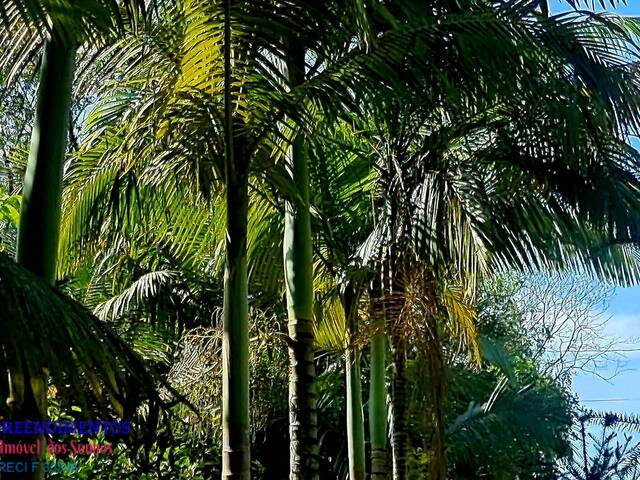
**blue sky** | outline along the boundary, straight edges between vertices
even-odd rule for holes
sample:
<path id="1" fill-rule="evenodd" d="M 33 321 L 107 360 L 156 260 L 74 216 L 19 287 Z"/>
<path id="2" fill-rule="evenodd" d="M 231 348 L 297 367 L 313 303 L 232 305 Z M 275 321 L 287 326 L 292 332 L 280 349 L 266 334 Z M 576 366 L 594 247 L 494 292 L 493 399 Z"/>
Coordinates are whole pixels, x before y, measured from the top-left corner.
<path id="1" fill-rule="evenodd" d="M 591 375 L 580 375 L 575 378 L 574 388 L 580 398 L 587 407 L 599 410 L 609 410 L 622 411 L 630 413 L 640 413 L 640 359 L 640 352 L 626 352 L 626 362 L 622 371 L 612 380 L 608 382 Z M 640 294 L 640 287 L 624 289 L 618 289 L 611 300 L 608 311 L 611 316 L 605 332 L 612 336 L 631 339 L 636 341 L 622 345 L 623 348 L 640 349 L 640 344 L 637 340 L 640 335 L 640 314 L 638 306 Z M 603 376 L 608 372 L 604 371 Z"/>
<path id="2" fill-rule="evenodd" d="M 607 382 L 590 375 L 580 375 L 575 380 L 574 387 L 580 398 L 587 407 L 600 410 L 613 410 L 640 414 L 640 351 L 626 353 L 627 358 L 624 370 L 611 381 Z M 608 307 L 608 312 L 611 317 L 607 326 L 607 333 L 612 336 L 623 338 L 640 338 L 640 287 L 617 289 Z M 628 0 L 629 5 L 606 9 L 627 15 L 640 15 L 640 2 L 636 0 Z M 567 9 L 567 3 L 557 0 L 551 0 L 551 9 L 556 12 Z M 635 348 L 640 349 L 640 342 L 626 345 L 627 348 Z"/>
<path id="3" fill-rule="evenodd" d="M 638 0 L 626 0 L 628 5 L 624 5 L 618 6 L 615 10 L 609 7 L 605 10 L 614 11 L 622 14 L 633 15 L 640 15 L 640 5 Z M 557 12 L 569 9 L 568 4 L 566 0 L 563 1 L 559 0 L 551 0 L 550 7 L 552 11 Z M 594 1 L 598 6 L 601 0 L 588 0 L 589 2 Z M 603 0 L 608 6 L 611 2 L 611 0 Z M 624 3 L 619 1 L 614 2 L 617 3 Z M 582 0 L 583 5 L 586 3 Z M 600 7 L 599 10 L 603 10 Z"/>

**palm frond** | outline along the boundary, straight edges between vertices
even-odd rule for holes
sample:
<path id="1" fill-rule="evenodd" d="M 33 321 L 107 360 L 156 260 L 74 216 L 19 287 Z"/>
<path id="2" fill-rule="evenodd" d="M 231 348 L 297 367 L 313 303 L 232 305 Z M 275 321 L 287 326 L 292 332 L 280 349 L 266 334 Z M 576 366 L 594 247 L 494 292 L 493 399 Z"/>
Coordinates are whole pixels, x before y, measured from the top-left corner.
<path id="1" fill-rule="evenodd" d="M 73 395 L 74 401 L 80 402 L 86 413 L 93 411 L 91 405 L 111 405 L 119 415 L 131 416 L 143 399 L 159 401 L 156 377 L 122 340 L 105 325 L 78 304 L 56 291 L 0 253 L 0 327 L 2 331 L 2 361 L 11 375 L 10 385 L 6 380 L 1 383 L 3 398 L 9 398 L 9 388 L 20 404 L 25 387 L 22 372 L 36 373 L 45 369 L 51 375 L 53 382 Z"/>

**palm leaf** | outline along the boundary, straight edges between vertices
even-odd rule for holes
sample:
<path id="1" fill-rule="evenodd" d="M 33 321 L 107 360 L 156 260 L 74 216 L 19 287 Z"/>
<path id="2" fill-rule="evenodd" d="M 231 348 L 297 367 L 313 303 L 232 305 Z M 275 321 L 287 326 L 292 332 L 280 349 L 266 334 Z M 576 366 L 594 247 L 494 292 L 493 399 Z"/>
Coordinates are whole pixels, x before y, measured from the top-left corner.
<path id="1" fill-rule="evenodd" d="M 142 400 L 149 400 L 162 403 L 156 390 L 157 380 L 155 375 L 133 352 L 129 347 L 106 326 L 77 303 L 66 297 L 0 253 L 0 329 L 2 337 L 2 363 L 11 376 L 10 385 L 6 380 L 0 383 L 3 397 L 8 398 L 11 391 L 20 404 L 25 385 L 20 383 L 22 371 L 37 373 L 43 369 L 49 372 L 54 383 L 83 406 L 84 413 L 96 412 L 95 405 L 111 405 L 119 415 L 131 416 Z"/>

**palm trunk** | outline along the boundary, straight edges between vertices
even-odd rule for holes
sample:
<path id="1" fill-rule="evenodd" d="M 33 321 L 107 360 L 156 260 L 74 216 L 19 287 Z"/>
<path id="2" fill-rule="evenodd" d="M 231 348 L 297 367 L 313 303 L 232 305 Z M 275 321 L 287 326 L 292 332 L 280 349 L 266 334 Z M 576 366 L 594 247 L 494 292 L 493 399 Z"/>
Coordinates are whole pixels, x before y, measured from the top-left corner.
<path id="1" fill-rule="evenodd" d="M 222 410 L 223 434 L 222 479 L 227 480 L 248 480 L 250 475 L 249 408 L 249 356 L 248 323 L 247 243 L 248 187 L 248 161 L 243 151 L 234 140 L 231 70 L 231 0 L 225 0 L 224 38 L 224 55 L 225 151 L 225 176 L 227 216 L 226 255 L 224 286 L 223 325 L 223 400 Z"/>
<path id="2" fill-rule="evenodd" d="M 227 224 L 226 263 L 224 285 L 223 330 L 223 480 L 248 480 L 250 476 L 249 407 L 249 361 L 247 262 L 246 250 L 247 238 L 248 189 L 246 174 L 239 174 L 228 182 L 226 195 L 227 203 Z"/>
<path id="3" fill-rule="evenodd" d="M 407 422 L 408 411 L 406 369 L 406 340 L 400 335 L 391 335 L 391 350 L 393 373 L 392 387 L 391 389 L 393 430 L 392 435 L 393 469 L 393 480 L 405 480 L 407 476 L 408 432 L 407 433 L 408 421 Z"/>
<path id="4" fill-rule="evenodd" d="M 446 379 L 446 372 L 437 320 L 433 315 L 426 319 L 429 326 L 429 334 L 425 338 L 426 342 L 421 349 L 426 354 L 421 363 L 427 366 L 430 401 L 433 407 L 428 419 L 434 427 L 429 447 L 432 453 L 429 476 L 430 480 L 446 480 L 447 465 L 445 443 L 444 412 L 444 402 Z"/>
<path id="5" fill-rule="evenodd" d="M 349 469 L 350 480 L 364 480 L 366 475 L 365 450 L 364 427 L 363 409 L 361 389 L 360 353 L 350 348 L 346 354 L 346 382 L 347 404 L 347 426 Z"/>
<path id="6" fill-rule="evenodd" d="M 317 415 L 315 383 L 313 312 L 313 296 L 312 255 L 308 192 L 307 161 L 302 142 L 296 140 L 292 150 L 294 180 L 304 205 L 295 205 L 289 201 L 286 207 L 284 244 L 285 276 L 287 298 L 290 367 L 289 384 L 290 426 L 290 480 L 314 480 L 318 478 L 318 462 Z"/>
<path id="7" fill-rule="evenodd" d="M 369 401 L 369 420 L 371 451 L 371 480 L 387 480 L 387 410 L 386 399 L 387 395 L 386 380 L 386 356 L 387 342 L 384 330 L 376 333 L 371 342 L 370 384 Z"/>
<path id="8" fill-rule="evenodd" d="M 345 354 L 346 366 L 347 423 L 348 454 L 349 464 L 349 480 L 364 480 L 366 475 L 364 423 L 361 384 L 360 353 L 355 346 L 349 345 Z M 356 299 L 352 287 L 348 285 L 343 299 L 343 303 L 350 339 L 357 333 L 358 324 L 357 319 L 357 310 L 355 306 Z"/>
<path id="9" fill-rule="evenodd" d="M 18 234 L 17 257 L 18 262 L 51 284 L 55 281 L 57 250 L 59 231 L 62 187 L 62 173 L 67 141 L 75 54 L 75 49 L 55 40 L 49 40 L 46 44 L 41 70 L 36 115 L 31 141 L 30 153 L 24 182 L 20 224 Z"/>
<path id="10" fill-rule="evenodd" d="M 406 480 L 407 474 L 408 433 L 407 429 L 408 410 L 406 388 L 406 341 L 401 323 L 401 314 L 404 303 L 404 282 L 401 255 L 397 250 L 401 244 L 395 243 L 395 238 L 391 237 L 382 266 L 382 291 L 385 320 L 390 342 L 392 374 L 391 388 L 392 432 L 391 436 L 393 464 L 393 480 Z M 395 231 L 398 213 L 396 191 L 387 191 L 387 205 L 386 203 L 388 230 L 390 235 Z M 395 175 L 394 158 L 398 155 L 389 155 L 388 160 L 388 175 Z"/>
<path id="11" fill-rule="evenodd" d="M 298 136 L 290 149 L 290 167 L 298 198 L 294 201 L 288 201 L 285 206 L 285 224 L 283 248 L 288 320 L 290 368 L 289 375 L 290 437 L 290 480 L 318 480 L 318 460 L 319 448 L 317 434 L 317 398 L 315 382 L 313 314 L 313 269 L 309 190 L 308 159 L 303 137 Z M 293 46 L 287 67 L 290 83 L 294 85 L 302 83 L 304 76 L 304 49 Z"/>
<path id="12" fill-rule="evenodd" d="M 52 285 L 55 281 L 60 218 L 63 167 L 67 141 L 75 56 L 75 48 L 53 37 L 46 42 L 40 75 L 40 80 L 35 119 L 26 174 L 23 187 L 23 196 L 17 246 L 17 261 Z M 24 379 L 30 379 L 25 384 L 24 398 L 12 405 L 12 421 L 46 421 L 46 394 L 47 376 L 44 371 L 36 372 L 24 370 Z M 28 472 L 13 473 L 9 472 L 3 473 L 2 479 L 44 479 L 42 455 L 24 455 L 10 459 L 19 462 L 26 462 Z M 28 444 L 39 442 L 43 448 L 45 439 L 42 435 L 21 435 L 10 440 Z M 38 462 L 37 467 L 33 468 L 33 462 Z"/>
<path id="13" fill-rule="evenodd" d="M 318 478 L 318 462 L 317 415 L 315 383 L 313 313 L 313 290 L 311 240 L 308 192 L 307 161 L 303 145 L 296 139 L 292 154 L 294 179 L 299 191 L 303 205 L 295 205 L 290 202 L 286 205 L 284 242 L 285 280 L 287 291 L 287 297 L 290 368 L 289 396 L 290 414 L 290 480 L 314 480 Z"/>

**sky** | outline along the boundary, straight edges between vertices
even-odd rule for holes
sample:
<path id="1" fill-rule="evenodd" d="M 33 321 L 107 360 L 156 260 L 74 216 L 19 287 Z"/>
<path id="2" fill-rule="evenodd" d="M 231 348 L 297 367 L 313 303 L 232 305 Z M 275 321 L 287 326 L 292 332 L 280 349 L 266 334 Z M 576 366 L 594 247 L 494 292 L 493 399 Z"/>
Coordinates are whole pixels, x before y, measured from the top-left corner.
<path id="1" fill-rule="evenodd" d="M 621 372 L 610 381 L 606 381 L 591 375 L 578 375 L 574 381 L 574 389 L 582 402 L 586 407 L 600 410 L 617 411 L 640 414 L 640 359 L 640 310 L 639 305 L 640 287 L 617 289 L 609 304 L 608 311 L 610 318 L 605 331 L 608 335 L 631 340 L 620 347 L 624 349 L 639 350 L 634 352 L 623 352 L 626 357 Z M 603 377 L 608 375 L 608 371 L 602 370 Z"/>
<path id="2" fill-rule="evenodd" d="M 620 5 L 614 9 L 609 6 L 613 0 L 582 0 L 582 4 L 585 5 L 586 1 L 590 2 L 594 2 L 599 6 L 601 1 L 607 5 L 606 11 L 614 11 L 621 14 L 630 15 L 640 15 L 640 2 L 637 0 L 626 0 L 627 5 Z M 569 9 L 567 0 L 550 0 L 550 8 L 552 12 L 559 12 Z M 619 4 L 626 3 L 619 0 L 613 2 Z M 600 6 L 597 10 L 603 10 Z"/>
<path id="3" fill-rule="evenodd" d="M 591 375 L 578 375 L 574 382 L 574 389 L 585 406 L 592 409 L 614 411 L 640 414 L 640 287 L 617 289 L 610 301 L 607 312 L 610 317 L 606 329 L 606 333 L 615 337 L 629 339 L 635 339 L 635 343 L 629 343 L 621 347 L 628 349 L 639 349 L 634 352 L 625 352 L 626 357 L 625 364 L 621 372 L 612 381 L 606 381 Z M 640 15 L 640 0 L 628 0 L 628 5 L 614 9 L 608 6 L 607 10 L 627 15 Z M 550 6 L 552 12 L 558 12 L 567 9 L 567 3 L 559 0 L 552 0 Z M 640 147 L 640 143 L 634 142 L 636 147 Z M 606 376 L 608 372 L 604 371 L 602 375 Z"/>

